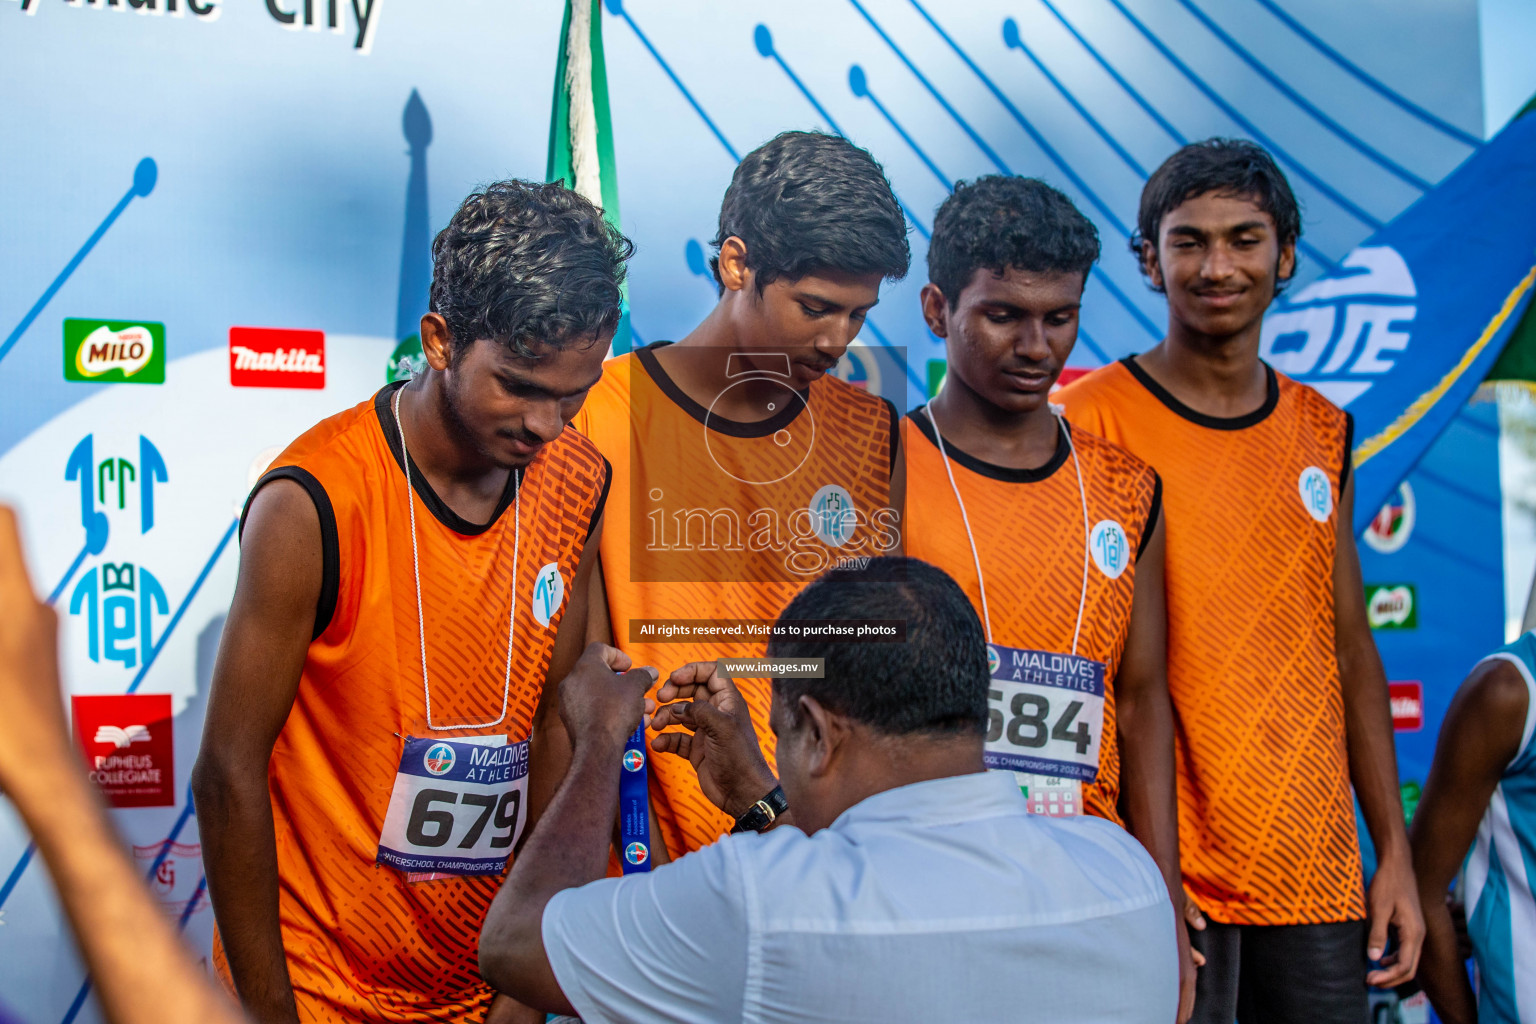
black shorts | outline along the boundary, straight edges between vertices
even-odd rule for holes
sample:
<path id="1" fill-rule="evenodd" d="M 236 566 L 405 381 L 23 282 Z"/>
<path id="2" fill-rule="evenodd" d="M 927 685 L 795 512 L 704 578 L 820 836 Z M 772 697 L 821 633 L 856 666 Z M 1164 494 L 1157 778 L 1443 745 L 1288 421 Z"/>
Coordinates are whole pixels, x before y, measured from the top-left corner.
<path id="1" fill-rule="evenodd" d="M 1316 1024 L 1361 1024 L 1368 1019 L 1366 932 L 1365 921 L 1292 926 L 1224 925 L 1208 920 L 1205 931 L 1190 930 L 1192 943 L 1206 958 L 1206 965 L 1198 969 L 1196 1002 L 1191 1024 Z"/>

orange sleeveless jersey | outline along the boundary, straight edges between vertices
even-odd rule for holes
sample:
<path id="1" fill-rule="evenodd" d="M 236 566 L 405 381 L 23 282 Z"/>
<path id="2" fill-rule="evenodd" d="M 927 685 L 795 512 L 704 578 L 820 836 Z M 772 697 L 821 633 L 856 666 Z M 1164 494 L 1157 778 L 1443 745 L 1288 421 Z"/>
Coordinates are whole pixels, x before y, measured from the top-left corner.
<path id="1" fill-rule="evenodd" d="M 1053 457 L 1039 469 L 1023 470 L 992 465 L 959 450 L 945 438 L 945 451 L 965 508 L 987 585 L 987 611 L 995 644 L 1070 653 L 1082 595 L 1084 545 L 1082 499 L 1067 440 L 1063 434 Z M 929 419 L 921 409 L 909 414 L 901 423 L 907 482 L 906 553 L 942 568 L 958 581 L 981 617 L 981 593 L 972 552 Z M 1128 635 L 1135 578 L 1135 559 L 1113 580 L 1091 562 L 1077 654 L 1105 663 L 1105 704 L 1098 777 L 1082 789 L 1085 810 L 1123 825 L 1117 806 L 1120 792 L 1120 757 L 1116 727 L 1114 680 Z M 1155 472 L 1134 455 L 1081 429 L 1071 431 L 1081 470 L 1090 524 L 1107 519 L 1120 523 L 1138 556 L 1154 529 L 1160 510 L 1160 483 Z"/>
<path id="2" fill-rule="evenodd" d="M 1074 420 L 1135 452 L 1156 467 L 1165 485 L 1169 681 L 1176 712 L 1181 854 L 1185 885 L 1202 910 L 1221 923 L 1274 925 L 1337 922 L 1364 915 L 1361 867 L 1347 762 L 1343 701 L 1335 648 L 1334 585 L 1338 504 L 1349 470 L 1352 426 L 1347 415 L 1312 389 L 1267 369 L 1269 390 L 1263 407 L 1246 417 L 1207 417 L 1182 404 L 1129 359 L 1100 369 L 1064 388 L 1058 397 Z"/>
<path id="3" fill-rule="evenodd" d="M 746 620 L 770 624 L 801 587 L 841 558 L 884 554 L 897 545 L 897 522 L 887 512 L 896 423 L 891 403 L 827 375 L 799 394 L 784 384 L 773 415 L 759 423 L 738 423 L 713 415 L 678 389 L 654 358 L 655 345 L 611 360 L 574 422 L 613 464 L 614 479 L 600 548 L 615 642 L 640 665 L 656 665 L 662 677 L 691 661 L 764 656 L 766 641 L 740 632 L 701 642 L 671 643 L 635 632 L 631 619 Z M 681 758 L 663 755 L 650 760 L 651 798 L 667 849 L 674 858 L 716 840 L 733 822 L 702 795 L 694 768 Z M 769 763 L 773 764 L 774 737 L 768 725 L 772 686 L 767 679 L 738 680 Z"/>
<path id="4" fill-rule="evenodd" d="M 482 1017 L 493 995 L 477 971 L 477 943 L 484 915 L 501 882 L 501 875 L 453 876 L 415 884 L 374 860 L 405 737 L 439 735 L 427 729 L 409 518 L 399 440 L 389 402 L 398 386 L 389 386 L 373 399 L 323 421 L 292 443 L 258 484 L 284 477 L 305 486 L 320 513 L 325 571 L 317 622 L 292 711 L 274 747 L 269 772 L 279 868 L 281 933 L 300 1016 L 305 1021 L 458 1021 Z M 528 738 L 566 601 L 542 625 L 531 610 L 534 581 L 542 566 L 557 565 L 568 595 L 580 554 L 601 507 L 610 473 L 600 453 L 580 434 L 568 429 L 523 471 L 518 565 L 513 566 L 515 488 L 511 479 L 490 525 L 468 524 L 442 503 L 412 463 L 421 587 L 434 724 L 490 721 L 501 710 L 510 604 L 516 580 L 516 620 L 506 717 L 498 726 L 439 733 L 447 738 L 504 733 L 512 743 Z M 215 961 L 227 980 L 227 964 L 216 938 Z"/>

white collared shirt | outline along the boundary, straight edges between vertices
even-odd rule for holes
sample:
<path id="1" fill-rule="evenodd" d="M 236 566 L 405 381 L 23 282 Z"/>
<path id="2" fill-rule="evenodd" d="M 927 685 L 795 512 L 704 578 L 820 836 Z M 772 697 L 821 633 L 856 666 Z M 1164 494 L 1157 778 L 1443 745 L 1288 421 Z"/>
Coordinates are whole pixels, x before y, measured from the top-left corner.
<path id="1" fill-rule="evenodd" d="M 1127 832 L 1104 820 L 1031 818 L 1011 773 L 987 772 L 928 781 L 878 793 L 846 811 L 830 827 L 809 837 L 793 828 L 730 837 L 647 874 L 602 880 L 555 895 L 541 919 L 545 951 L 562 990 L 585 1022 L 924 1022 L 1171 1022 L 1176 1014 L 1178 985 L 1174 914 L 1165 885 L 1149 855 Z"/>

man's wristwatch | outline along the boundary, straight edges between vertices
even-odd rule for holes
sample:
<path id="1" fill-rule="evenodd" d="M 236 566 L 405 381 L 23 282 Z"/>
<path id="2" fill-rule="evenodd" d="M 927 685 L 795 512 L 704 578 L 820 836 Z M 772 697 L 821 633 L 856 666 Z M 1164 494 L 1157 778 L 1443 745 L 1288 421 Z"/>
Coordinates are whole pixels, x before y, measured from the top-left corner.
<path id="1" fill-rule="evenodd" d="M 751 831 L 760 833 L 769 828 L 777 818 L 788 810 L 788 803 L 782 787 L 776 785 L 771 792 L 756 802 L 742 815 L 737 819 L 731 831 L 732 834 Z"/>

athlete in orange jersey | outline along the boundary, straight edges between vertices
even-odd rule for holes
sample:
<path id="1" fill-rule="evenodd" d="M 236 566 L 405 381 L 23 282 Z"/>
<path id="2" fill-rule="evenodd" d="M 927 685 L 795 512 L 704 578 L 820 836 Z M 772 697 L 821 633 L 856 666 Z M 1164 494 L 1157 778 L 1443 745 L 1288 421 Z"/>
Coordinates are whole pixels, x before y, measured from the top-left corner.
<path id="1" fill-rule="evenodd" d="M 981 617 L 994 655 L 987 765 L 1017 772 L 1033 813 L 1066 815 L 1088 812 L 1129 827 L 1159 864 L 1176 908 L 1182 909 L 1174 778 L 1173 723 L 1166 678 L 1160 481 L 1146 462 L 1056 416 L 1047 398 L 1075 344 L 1084 283 L 1100 251 L 1097 231 L 1065 196 L 1037 179 L 995 176 L 959 184 L 935 216 L 922 303 L 929 329 L 947 342 L 948 370 L 941 393 L 902 422 L 907 481 L 906 552 L 943 568 L 961 583 Z M 1186 936 L 1181 944 L 1181 1020 L 1188 1017 L 1194 999 L 1195 971 Z"/>
<path id="2" fill-rule="evenodd" d="M 289 446 L 257 484 L 244 515 L 241 571 L 219 654 L 194 786 L 217 932 L 215 961 L 257 1021 L 434 1021 L 543 1019 L 494 996 L 477 973 L 476 937 L 514 843 L 559 781 L 569 754 L 544 685 L 569 671 L 583 645 L 590 576 L 610 469 L 589 441 L 566 426 L 600 373 L 602 355 L 618 321 L 623 266 L 632 248 L 588 201 L 558 185 L 502 182 L 469 197 L 434 243 L 433 311 L 420 320 L 425 372 L 317 425 Z"/>
<path id="3" fill-rule="evenodd" d="M 885 554 L 899 543 L 899 521 L 890 488 L 897 442 L 895 409 L 889 402 L 826 374 L 844 354 L 878 297 L 882 279 L 902 277 L 910 263 L 903 215 L 878 164 L 866 153 L 840 137 L 799 132 L 783 134 L 746 156 L 723 199 L 713 265 L 722 296 L 715 309 L 685 339 L 613 359 L 575 423 L 613 463 L 615 476 L 602 548 L 602 580 L 615 643 L 639 663 L 656 665 L 664 676 L 682 664 L 715 658 L 762 656 L 768 637 L 746 627 L 767 627 L 802 585 L 841 559 Z M 651 798 L 666 850 L 674 857 L 710 843 L 733 823 L 702 795 L 693 768 L 680 758 L 657 758 L 652 760 Z M 730 619 L 743 629 L 678 643 L 635 629 L 636 620 Z M 762 743 L 772 756 L 768 679 L 740 681 Z"/>
<path id="4" fill-rule="evenodd" d="M 1291 189 L 1267 153 L 1253 143 L 1211 139 L 1178 151 L 1151 177 L 1142 196 L 1138 251 L 1151 284 L 1168 296 L 1167 338 L 1147 353 L 1098 370 L 1059 393 L 1072 419 L 1145 457 L 1163 477 L 1166 504 L 1169 685 L 1179 720 L 1178 779 L 1183 867 L 1197 941 L 1209 963 L 1200 972 L 1195 1018 L 1200 1021 L 1359 1021 L 1366 1016 L 1366 982 L 1388 988 L 1412 978 L 1424 932 L 1400 808 L 1386 680 L 1365 617 L 1360 571 L 1351 530 L 1350 417 L 1311 389 L 1277 374 L 1258 357 L 1262 314 L 1293 271 L 1300 220 Z M 1363 900 L 1351 784 L 1378 850 L 1380 866 Z M 1389 928 L 1395 929 L 1398 948 L 1388 953 Z"/>

